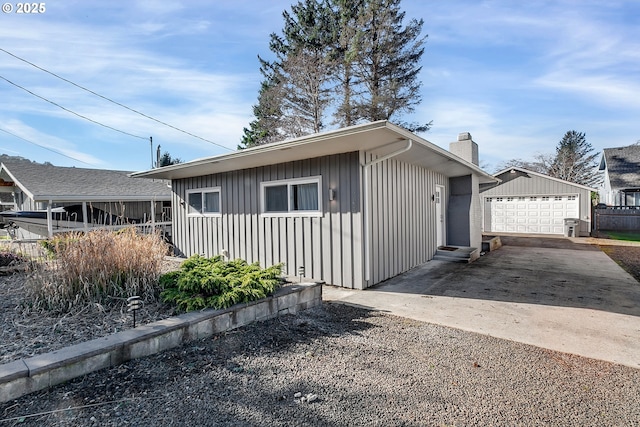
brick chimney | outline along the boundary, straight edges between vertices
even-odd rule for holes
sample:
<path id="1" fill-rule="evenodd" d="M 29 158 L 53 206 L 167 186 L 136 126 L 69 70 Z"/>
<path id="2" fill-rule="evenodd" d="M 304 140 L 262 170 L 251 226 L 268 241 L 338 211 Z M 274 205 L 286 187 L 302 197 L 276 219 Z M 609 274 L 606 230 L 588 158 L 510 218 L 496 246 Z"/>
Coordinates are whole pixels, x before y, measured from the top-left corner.
<path id="1" fill-rule="evenodd" d="M 464 132 L 458 134 L 458 140 L 450 143 L 450 147 L 449 151 L 453 154 L 479 167 L 478 145 L 472 139 L 472 135 L 468 132 Z"/>

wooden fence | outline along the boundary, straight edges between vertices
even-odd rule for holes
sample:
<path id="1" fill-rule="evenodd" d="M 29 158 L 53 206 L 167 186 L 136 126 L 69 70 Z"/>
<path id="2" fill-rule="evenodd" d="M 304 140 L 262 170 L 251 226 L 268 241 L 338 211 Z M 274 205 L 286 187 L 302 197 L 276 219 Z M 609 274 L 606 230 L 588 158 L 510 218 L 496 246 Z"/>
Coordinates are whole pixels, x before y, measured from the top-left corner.
<path id="1" fill-rule="evenodd" d="M 599 208 L 594 209 L 594 224 L 593 222 L 594 231 L 606 230 L 613 231 L 640 231 L 640 206 L 617 206 L 613 207 Z"/>

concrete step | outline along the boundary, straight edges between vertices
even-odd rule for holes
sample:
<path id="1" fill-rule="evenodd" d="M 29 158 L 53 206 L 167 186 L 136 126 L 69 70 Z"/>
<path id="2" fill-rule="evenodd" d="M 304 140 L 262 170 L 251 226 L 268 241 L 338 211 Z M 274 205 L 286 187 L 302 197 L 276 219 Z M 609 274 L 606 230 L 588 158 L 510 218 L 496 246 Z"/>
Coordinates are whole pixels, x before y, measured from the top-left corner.
<path id="1" fill-rule="evenodd" d="M 450 262 L 468 263 L 473 261 L 479 257 L 479 252 L 477 248 L 469 247 L 442 246 L 437 249 L 436 253 L 433 258 L 434 260 L 438 260 Z"/>

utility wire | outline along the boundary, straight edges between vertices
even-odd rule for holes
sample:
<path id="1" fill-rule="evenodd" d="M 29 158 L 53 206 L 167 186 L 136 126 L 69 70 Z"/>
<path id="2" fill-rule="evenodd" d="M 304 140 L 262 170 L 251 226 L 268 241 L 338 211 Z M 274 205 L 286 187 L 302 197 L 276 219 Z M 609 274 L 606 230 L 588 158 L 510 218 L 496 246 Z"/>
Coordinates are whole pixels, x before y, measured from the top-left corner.
<path id="1" fill-rule="evenodd" d="M 19 136 L 5 129 L 0 128 L 0 132 L 1 131 L 13 136 L 26 142 L 32 144 L 49 151 L 53 152 L 57 154 L 68 158 L 85 164 L 91 166 L 91 164 L 81 160 L 68 155 L 62 153 L 58 151 L 42 145 L 26 139 Z"/>
<path id="2" fill-rule="evenodd" d="M 41 67 L 6 50 L 0 47 L 0 51 L 1 51 L 40 70 L 49 74 L 70 84 L 88 92 L 103 99 L 144 117 L 183 133 L 209 143 L 220 147 L 233 152 L 234 150 L 225 146 L 176 127 L 172 125 L 143 113 L 95 92 L 87 88 L 73 82 Z"/>
<path id="3" fill-rule="evenodd" d="M 60 105 L 29 90 L 13 82 L 2 76 L 0 76 L 0 79 L 4 80 L 10 84 L 23 90 L 34 96 L 43 100 L 64 110 L 81 118 L 104 127 L 118 132 L 126 135 L 145 140 L 148 140 L 148 138 L 132 134 L 115 128 L 104 124 L 89 118 L 73 111 Z"/>

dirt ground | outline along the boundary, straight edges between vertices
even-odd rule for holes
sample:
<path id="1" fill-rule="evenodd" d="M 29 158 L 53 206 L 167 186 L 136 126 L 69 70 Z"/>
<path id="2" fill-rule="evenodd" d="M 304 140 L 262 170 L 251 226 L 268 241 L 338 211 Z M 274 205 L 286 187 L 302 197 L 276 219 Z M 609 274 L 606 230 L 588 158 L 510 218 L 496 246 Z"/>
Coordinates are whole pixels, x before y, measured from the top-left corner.
<path id="1" fill-rule="evenodd" d="M 132 326 L 132 315 L 127 312 L 126 301 L 116 301 L 110 308 L 97 304 L 91 304 L 67 314 L 42 313 L 31 310 L 25 302 L 24 283 L 26 277 L 25 273 L 0 275 L 0 322 L 3 326 L 0 332 L 0 364 L 56 350 L 66 346 L 86 341 L 127 329 Z M 602 250 L 624 269 L 640 282 L 640 246 L 627 246 L 584 244 L 576 244 L 567 239 L 508 237 L 502 236 L 503 244 L 519 246 L 535 244 L 542 247 L 564 245 L 571 249 L 588 250 Z M 138 313 L 137 320 L 138 324 L 149 323 L 177 314 L 173 307 L 162 303 L 146 304 Z"/>
<path id="2" fill-rule="evenodd" d="M 617 263 L 626 271 L 630 274 L 640 283 L 640 246 L 600 246 L 601 250 Z"/>

